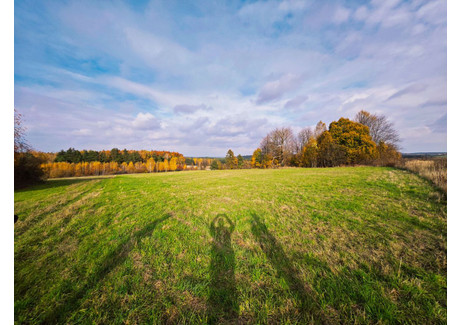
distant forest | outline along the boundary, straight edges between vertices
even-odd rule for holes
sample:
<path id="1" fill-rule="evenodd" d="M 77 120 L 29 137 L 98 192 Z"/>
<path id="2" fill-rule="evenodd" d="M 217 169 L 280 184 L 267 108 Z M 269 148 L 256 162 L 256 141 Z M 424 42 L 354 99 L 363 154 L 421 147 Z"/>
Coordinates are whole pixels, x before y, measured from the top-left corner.
<path id="1" fill-rule="evenodd" d="M 370 165 L 393 166 L 402 158 L 398 148 L 399 137 L 397 132 L 385 116 L 371 114 L 365 111 L 360 111 L 353 120 L 342 118 L 333 122 L 328 127 L 321 121 L 313 128 L 308 127 L 301 130 L 296 136 L 290 127 L 278 128 L 268 133 L 262 140 L 252 156 L 235 155 L 230 148 L 225 158 L 202 158 L 184 157 L 182 153 L 166 151 L 114 149 L 97 151 L 91 150 L 78 150 L 71 148 L 54 153 L 35 152 L 25 143 L 21 126 L 20 113 L 15 118 L 15 172 L 21 180 L 81 176 L 180 171 L 184 170 L 266 168 L 293 167 L 325 167 L 355 165 Z"/>

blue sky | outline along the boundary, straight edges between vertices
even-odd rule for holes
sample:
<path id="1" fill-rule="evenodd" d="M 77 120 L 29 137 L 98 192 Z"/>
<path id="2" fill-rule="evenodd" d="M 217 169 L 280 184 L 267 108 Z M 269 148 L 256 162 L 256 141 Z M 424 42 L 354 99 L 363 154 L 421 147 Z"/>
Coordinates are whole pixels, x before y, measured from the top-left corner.
<path id="1" fill-rule="evenodd" d="M 290 126 L 296 132 L 321 120 L 328 124 L 341 117 L 353 118 L 360 109 L 387 116 L 400 132 L 402 152 L 431 151 L 447 151 L 447 72 L 446 1 L 404 0 L 358 1 L 95 1 L 21 1 L 15 0 L 15 108 L 25 116 L 28 142 L 37 150 L 56 151 L 70 147 L 99 150 L 112 148 L 172 150 L 191 156 L 223 156 L 230 147 L 235 153 L 252 154 L 265 134 L 277 127 Z"/>

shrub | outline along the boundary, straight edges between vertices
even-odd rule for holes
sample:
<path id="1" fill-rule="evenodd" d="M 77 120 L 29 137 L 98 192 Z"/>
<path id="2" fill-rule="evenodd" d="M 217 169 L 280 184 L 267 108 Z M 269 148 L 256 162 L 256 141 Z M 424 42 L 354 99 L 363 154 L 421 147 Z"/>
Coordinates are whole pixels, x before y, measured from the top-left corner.
<path id="1" fill-rule="evenodd" d="M 14 185 L 15 189 L 23 187 L 40 182 L 44 178 L 44 173 L 40 166 L 42 162 L 39 158 L 35 157 L 32 153 L 28 152 L 15 152 L 14 157 Z"/>

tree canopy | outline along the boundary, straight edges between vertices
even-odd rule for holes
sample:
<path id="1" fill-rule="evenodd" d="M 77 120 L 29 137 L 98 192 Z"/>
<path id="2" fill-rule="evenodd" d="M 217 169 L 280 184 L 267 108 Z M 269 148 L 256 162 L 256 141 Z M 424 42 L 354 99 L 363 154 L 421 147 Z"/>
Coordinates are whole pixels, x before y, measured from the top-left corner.
<path id="1" fill-rule="evenodd" d="M 354 122 L 346 118 L 340 118 L 339 121 L 332 122 L 329 127 L 329 132 L 332 138 L 333 142 L 341 147 L 345 154 L 345 162 L 348 164 L 355 164 L 369 161 L 376 158 L 377 154 L 377 150 L 375 142 L 372 139 L 369 133 L 369 128 L 361 123 Z"/>

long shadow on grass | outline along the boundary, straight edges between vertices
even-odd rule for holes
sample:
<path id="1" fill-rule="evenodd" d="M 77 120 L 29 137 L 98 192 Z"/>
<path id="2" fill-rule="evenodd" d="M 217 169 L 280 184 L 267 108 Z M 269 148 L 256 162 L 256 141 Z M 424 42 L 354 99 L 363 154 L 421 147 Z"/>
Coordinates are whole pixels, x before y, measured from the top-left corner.
<path id="1" fill-rule="evenodd" d="M 83 190 L 67 200 L 63 202 L 55 201 L 51 204 L 51 208 L 45 209 L 40 213 L 33 216 L 28 216 L 23 214 L 19 215 L 20 222 L 19 227 L 16 227 L 15 231 L 15 235 L 22 236 L 29 230 L 34 226 L 40 222 L 45 218 L 54 214 L 60 210 L 63 210 L 64 208 L 73 204 L 84 198 L 89 194 L 92 194 L 93 190 L 100 184 L 96 183 L 90 187 Z M 69 194 L 73 196 L 73 193 Z M 43 238 L 40 236 L 41 240 Z"/>
<path id="2" fill-rule="evenodd" d="M 62 323 L 76 310 L 77 310 L 83 301 L 82 300 L 97 284 L 107 276 L 112 269 L 114 269 L 125 261 L 136 242 L 139 243 L 143 238 L 151 236 L 152 233 L 158 225 L 171 217 L 171 215 L 169 214 L 157 219 L 150 223 L 142 229 L 138 231 L 131 237 L 122 240 L 110 254 L 99 264 L 94 273 L 91 274 L 87 279 L 85 283 L 79 290 L 71 292 L 66 295 L 62 294 L 65 298 L 60 301 L 60 305 L 58 306 L 44 317 L 43 323 L 48 324 Z"/>
<path id="3" fill-rule="evenodd" d="M 235 254 L 231 242 L 231 235 L 235 227 L 234 223 L 226 215 L 222 214 L 215 217 L 209 226 L 210 232 L 213 238 L 213 242 L 211 250 L 210 277 L 210 283 L 208 301 L 208 323 L 218 323 L 235 321 L 238 318 L 239 308 L 235 276 Z"/>
<path id="4" fill-rule="evenodd" d="M 81 183 L 87 182 L 95 180 L 101 180 L 110 179 L 116 176 L 110 176 L 106 177 L 90 177 L 66 179 L 55 179 L 47 180 L 37 184 L 22 188 L 15 190 L 16 193 L 23 192 L 28 192 L 32 191 L 49 189 L 61 187 Z"/>
<path id="5" fill-rule="evenodd" d="M 251 230 L 258 243 L 268 259 L 277 272 L 279 276 L 283 278 L 287 283 L 291 292 L 293 292 L 299 303 L 300 318 L 304 322 L 312 323 L 310 322 L 324 323 L 322 315 L 319 311 L 319 306 L 313 296 L 313 292 L 309 286 L 301 280 L 297 271 L 293 266 L 290 260 L 277 240 L 269 231 L 267 227 L 256 214 L 252 214 L 251 226 Z"/>

